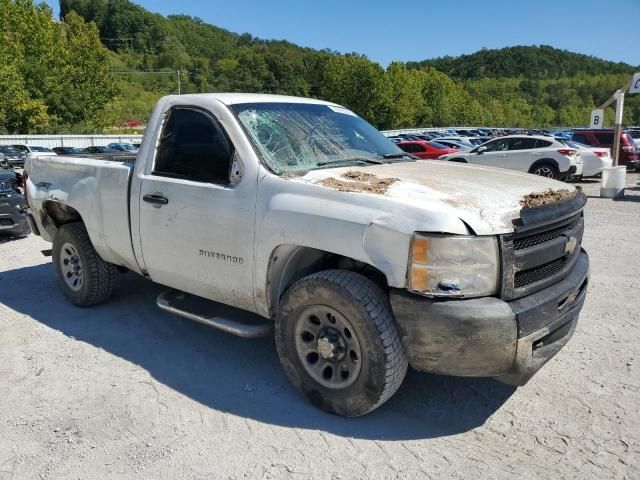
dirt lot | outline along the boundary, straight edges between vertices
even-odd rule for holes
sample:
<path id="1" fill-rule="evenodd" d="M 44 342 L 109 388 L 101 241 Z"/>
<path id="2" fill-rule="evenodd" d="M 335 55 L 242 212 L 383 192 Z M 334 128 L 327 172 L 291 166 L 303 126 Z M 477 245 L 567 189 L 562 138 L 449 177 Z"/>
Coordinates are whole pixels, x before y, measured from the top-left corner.
<path id="1" fill-rule="evenodd" d="M 272 338 L 246 341 L 159 311 L 153 303 L 161 288 L 131 274 L 123 275 L 110 304 L 86 310 L 68 305 L 56 286 L 50 263 L 39 251 L 50 246 L 36 237 L 0 243 L 0 479 L 213 478 L 306 478 L 329 479 L 374 478 L 640 478 L 640 203 L 639 175 L 629 175 L 625 201 L 597 199 L 599 183 L 583 184 L 589 196 L 585 245 L 592 259 L 592 278 L 586 303 L 573 341 L 525 387 L 516 390 L 489 379 L 456 379 L 410 372 L 398 394 L 379 410 L 361 419 L 348 420 L 325 414 L 308 405 L 292 390 L 280 369 Z"/>

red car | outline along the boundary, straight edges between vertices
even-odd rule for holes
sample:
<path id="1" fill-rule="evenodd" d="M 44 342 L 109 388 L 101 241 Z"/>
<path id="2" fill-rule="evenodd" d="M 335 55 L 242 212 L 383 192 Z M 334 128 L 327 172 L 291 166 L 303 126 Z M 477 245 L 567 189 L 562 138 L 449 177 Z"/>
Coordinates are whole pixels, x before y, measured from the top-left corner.
<path id="1" fill-rule="evenodd" d="M 586 129 L 574 129 L 572 140 L 576 142 L 585 144 L 594 147 L 606 148 L 613 149 L 614 137 L 615 131 L 612 129 Z M 640 169 L 640 150 L 638 150 L 631 135 L 627 132 L 623 132 L 621 136 L 619 158 L 620 166 L 626 166 L 628 170 L 635 170 Z"/>
<path id="2" fill-rule="evenodd" d="M 436 159 L 442 155 L 459 152 L 458 149 L 449 148 L 434 141 L 405 141 L 397 143 L 397 146 L 406 152 L 410 153 L 422 159 Z"/>

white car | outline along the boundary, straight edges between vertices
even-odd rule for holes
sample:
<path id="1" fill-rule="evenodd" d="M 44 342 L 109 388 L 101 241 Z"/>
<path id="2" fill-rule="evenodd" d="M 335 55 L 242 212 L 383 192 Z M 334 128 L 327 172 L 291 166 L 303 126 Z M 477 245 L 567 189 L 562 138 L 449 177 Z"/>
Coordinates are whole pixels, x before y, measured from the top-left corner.
<path id="1" fill-rule="evenodd" d="M 612 162 L 611 153 L 609 148 L 599 148 L 572 141 L 563 141 L 567 146 L 578 149 L 583 163 L 582 177 L 594 177 L 600 175 L 602 172 L 603 168 L 612 166 Z"/>
<path id="2" fill-rule="evenodd" d="M 40 156 L 55 155 L 57 154 L 47 147 L 30 145 L 20 144 L 16 144 L 12 146 L 23 153 L 27 155 L 32 153 Z"/>
<path id="3" fill-rule="evenodd" d="M 57 154 L 47 147 L 30 145 L 22 144 L 16 144 L 11 146 L 13 147 L 21 152 L 25 155 L 25 158 L 28 158 L 36 156 L 43 156 L 41 157 L 50 156 L 56 156 Z"/>
<path id="4" fill-rule="evenodd" d="M 580 176 L 583 172 L 583 165 L 579 150 L 568 146 L 555 138 L 543 136 L 529 136 L 515 135 L 502 137 L 487 142 L 467 152 L 461 152 L 440 156 L 438 160 L 443 160 L 496 167 L 531 173 L 548 178 L 559 179 L 565 179 L 571 176 Z"/>

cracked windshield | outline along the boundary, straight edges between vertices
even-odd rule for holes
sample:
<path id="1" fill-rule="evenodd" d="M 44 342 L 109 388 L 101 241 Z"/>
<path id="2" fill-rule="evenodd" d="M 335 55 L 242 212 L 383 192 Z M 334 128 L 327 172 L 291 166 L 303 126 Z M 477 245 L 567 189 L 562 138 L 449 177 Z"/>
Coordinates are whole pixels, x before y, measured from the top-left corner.
<path id="1" fill-rule="evenodd" d="M 359 165 L 386 163 L 392 158 L 396 161 L 405 155 L 401 150 L 369 124 L 346 108 L 331 105 L 290 103 L 254 103 L 236 105 L 232 107 L 256 146 L 265 164 L 273 171 L 279 174 L 301 171 L 305 171 L 332 166 Z"/>

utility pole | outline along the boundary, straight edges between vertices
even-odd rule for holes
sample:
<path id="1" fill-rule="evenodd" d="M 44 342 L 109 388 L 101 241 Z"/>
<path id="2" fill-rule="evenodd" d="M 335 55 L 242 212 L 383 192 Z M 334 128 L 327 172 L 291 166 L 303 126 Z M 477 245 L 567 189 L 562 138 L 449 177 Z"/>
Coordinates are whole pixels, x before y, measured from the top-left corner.
<path id="1" fill-rule="evenodd" d="M 614 126 L 615 130 L 614 135 L 614 144 L 612 148 L 612 166 L 614 167 L 618 166 L 619 160 L 622 129 L 622 123 L 625 93 L 629 90 L 632 85 L 632 80 L 630 80 L 623 88 L 618 90 L 604 103 L 598 109 L 604 109 L 615 101 L 616 105 L 615 119 Z"/>
<path id="2" fill-rule="evenodd" d="M 622 90 L 618 90 L 615 95 L 616 101 L 616 108 L 614 128 L 614 141 L 613 150 L 614 148 L 613 167 L 618 166 L 619 162 L 620 151 L 620 147 L 622 131 L 622 122 L 624 105 L 625 91 L 624 89 Z"/>
<path id="3" fill-rule="evenodd" d="M 181 78 L 180 71 L 178 68 L 177 73 L 178 91 L 178 95 L 181 95 Z"/>

